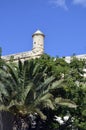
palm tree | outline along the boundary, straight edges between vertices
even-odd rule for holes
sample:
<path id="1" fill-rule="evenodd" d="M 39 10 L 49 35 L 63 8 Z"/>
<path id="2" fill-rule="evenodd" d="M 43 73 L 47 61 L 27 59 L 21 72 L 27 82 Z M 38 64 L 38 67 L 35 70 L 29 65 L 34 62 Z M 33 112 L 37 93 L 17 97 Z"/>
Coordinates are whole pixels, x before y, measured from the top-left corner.
<path id="1" fill-rule="evenodd" d="M 9 64 L 5 64 L 1 67 L 0 71 L 1 76 L 0 81 L 0 102 L 1 106 L 0 109 L 3 110 L 11 111 L 12 112 L 16 114 L 14 115 L 21 115 L 21 117 L 32 113 L 38 113 L 41 117 L 42 119 L 46 119 L 46 116 L 42 113 L 41 109 L 46 106 L 47 106 L 53 109 L 54 107 L 53 102 L 53 98 L 52 94 L 49 93 L 47 89 L 46 91 L 48 85 L 54 81 L 54 77 L 52 77 L 46 78 L 45 74 L 46 68 L 41 73 L 42 67 L 40 70 L 40 66 L 39 64 L 35 65 L 37 64 L 31 60 L 32 61 L 26 61 L 23 63 L 22 64 L 20 60 L 18 64 L 18 65 L 14 67 Z"/>
<path id="2" fill-rule="evenodd" d="M 36 60 L 25 61 L 23 64 L 19 59 L 19 61 L 17 65 L 11 64 L 11 65 L 6 63 L 1 66 L 0 69 L 0 109 L 3 110 L 13 112 L 11 113 L 15 114 L 15 120 L 19 119 L 21 123 L 21 127 L 28 127 L 27 121 L 26 123 L 25 121 L 25 117 L 32 114 L 32 115 L 36 114 L 38 115 L 44 120 L 47 118 L 45 114 L 44 114 L 42 110 L 45 108 L 49 108 L 53 110 L 56 106 L 56 104 L 62 105 L 62 102 L 65 102 L 60 98 L 54 97 L 53 93 L 51 93 L 51 91 L 57 88 L 59 88 L 60 85 L 63 81 L 63 79 L 59 80 L 59 83 L 56 78 L 56 77 L 52 75 L 50 76 L 46 74 L 48 67 L 46 66 L 40 66 L 40 64 L 36 62 Z M 16 130 L 17 130 L 17 127 L 20 127 L 19 122 L 17 124 L 14 120 L 14 126 Z M 75 104 L 71 103 L 72 104 L 73 104 L 75 108 Z M 69 100 L 67 101 L 69 104 Z M 68 105 L 67 103 L 65 104 Z M 66 100 L 65 101 L 66 103 Z M 64 106 L 64 103 L 63 104 Z"/>

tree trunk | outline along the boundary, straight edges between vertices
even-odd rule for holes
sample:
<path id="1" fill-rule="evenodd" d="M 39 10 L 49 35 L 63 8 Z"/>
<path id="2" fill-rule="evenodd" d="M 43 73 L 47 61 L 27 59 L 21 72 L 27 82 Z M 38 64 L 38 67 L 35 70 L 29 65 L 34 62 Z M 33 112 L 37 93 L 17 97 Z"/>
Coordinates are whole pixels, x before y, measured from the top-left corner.
<path id="1" fill-rule="evenodd" d="M 13 120 L 14 116 L 9 112 L 1 111 L 0 114 L 0 130 L 12 130 L 13 122 Z"/>
<path id="2" fill-rule="evenodd" d="M 3 125 L 2 116 L 2 112 L 0 112 L 0 130 L 3 130 Z"/>
<path id="3" fill-rule="evenodd" d="M 13 128 L 12 130 L 29 130 L 30 126 L 27 119 L 25 118 L 27 117 L 23 117 L 16 115 L 14 119 Z"/>

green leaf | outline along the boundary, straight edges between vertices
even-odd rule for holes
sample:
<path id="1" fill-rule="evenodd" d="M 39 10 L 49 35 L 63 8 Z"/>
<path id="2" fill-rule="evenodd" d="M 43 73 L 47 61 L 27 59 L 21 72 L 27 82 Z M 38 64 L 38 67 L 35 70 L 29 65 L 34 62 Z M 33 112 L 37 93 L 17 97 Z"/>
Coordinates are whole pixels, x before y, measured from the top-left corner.
<path id="1" fill-rule="evenodd" d="M 46 115 L 43 114 L 41 110 L 40 112 L 40 109 L 35 109 L 35 112 L 39 115 L 41 119 L 46 120 L 47 119 Z"/>
<path id="2" fill-rule="evenodd" d="M 77 105 L 72 101 L 68 99 L 64 99 L 60 97 L 59 97 L 55 99 L 55 103 L 62 106 L 66 106 L 70 108 L 77 108 Z"/>

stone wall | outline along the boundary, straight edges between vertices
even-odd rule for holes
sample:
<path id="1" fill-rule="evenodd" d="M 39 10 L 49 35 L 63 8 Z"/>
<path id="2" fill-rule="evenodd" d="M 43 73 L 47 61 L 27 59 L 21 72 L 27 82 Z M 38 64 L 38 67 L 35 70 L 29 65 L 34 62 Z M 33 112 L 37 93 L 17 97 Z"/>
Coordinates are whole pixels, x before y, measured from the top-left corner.
<path id="1" fill-rule="evenodd" d="M 2 55 L 2 59 L 3 59 L 8 62 L 12 59 L 15 61 L 13 62 L 16 62 L 20 59 L 22 61 L 26 60 L 31 59 L 39 58 L 43 53 L 40 53 L 40 51 L 36 52 L 33 50 L 31 51 L 25 52 L 14 54 L 3 56 Z"/>

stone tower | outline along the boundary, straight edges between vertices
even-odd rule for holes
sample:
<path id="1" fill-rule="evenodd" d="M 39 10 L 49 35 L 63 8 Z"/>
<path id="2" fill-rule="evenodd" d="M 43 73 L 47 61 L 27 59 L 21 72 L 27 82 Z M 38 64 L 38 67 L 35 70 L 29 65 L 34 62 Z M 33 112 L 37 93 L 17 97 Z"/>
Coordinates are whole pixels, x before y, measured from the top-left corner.
<path id="1" fill-rule="evenodd" d="M 33 41 L 33 51 L 32 49 L 33 53 L 42 54 L 44 53 L 44 39 L 45 35 L 39 30 L 38 30 L 32 35 Z"/>
<path id="2" fill-rule="evenodd" d="M 44 52 L 44 39 L 45 35 L 39 30 L 38 30 L 32 35 L 33 41 L 33 47 L 31 51 L 25 52 L 14 54 L 3 56 L 2 57 L 5 61 L 9 62 L 11 58 L 12 60 L 13 58 L 14 62 L 18 62 L 19 58 L 21 61 L 26 61 L 24 60 L 39 58 Z"/>

